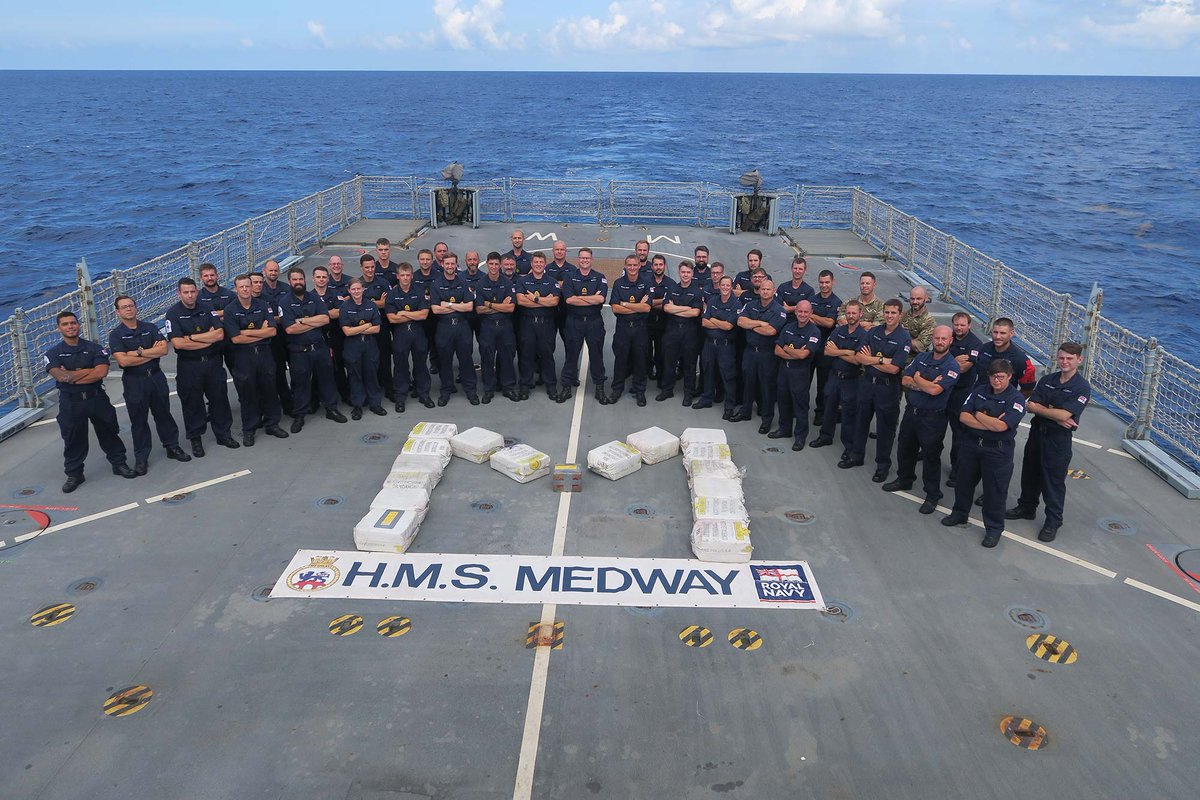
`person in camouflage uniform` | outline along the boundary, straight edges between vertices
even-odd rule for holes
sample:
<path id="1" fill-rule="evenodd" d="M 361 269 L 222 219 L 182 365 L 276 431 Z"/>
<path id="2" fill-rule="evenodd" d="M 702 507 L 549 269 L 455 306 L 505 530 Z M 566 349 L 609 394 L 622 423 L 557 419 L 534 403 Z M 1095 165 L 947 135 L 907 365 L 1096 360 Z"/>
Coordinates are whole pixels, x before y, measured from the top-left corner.
<path id="1" fill-rule="evenodd" d="M 912 356 L 929 350 L 933 331 L 936 325 L 933 315 L 927 309 L 929 298 L 928 290 L 922 286 L 914 286 L 910 292 L 909 298 L 910 306 L 901 316 L 900 325 L 908 331 L 912 340 Z"/>
<path id="2" fill-rule="evenodd" d="M 862 307 L 862 315 L 860 323 L 865 329 L 869 329 L 875 325 L 882 323 L 884 306 L 882 301 L 875 295 L 876 277 L 872 272 L 866 271 L 859 277 L 860 296 L 856 298 Z M 843 303 L 839 308 L 837 314 L 837 321 L 839 325 L 846 324 L 845 310 L 847 304 Z"/>

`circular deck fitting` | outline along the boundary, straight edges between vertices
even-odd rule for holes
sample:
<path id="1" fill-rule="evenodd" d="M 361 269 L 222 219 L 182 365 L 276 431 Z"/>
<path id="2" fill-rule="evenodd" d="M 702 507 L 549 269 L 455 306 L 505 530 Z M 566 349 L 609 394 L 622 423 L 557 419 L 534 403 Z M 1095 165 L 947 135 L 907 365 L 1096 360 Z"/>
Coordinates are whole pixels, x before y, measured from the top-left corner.
<path id="1" fill-rule="evenodd" d="M 43 628 L 55 626 L 70 619 L 76 611 L 76 605 L 69 603 L 63 602 L 46 606 L 33 613 L 30 618 L 30 623 L 36 627 Z"/>
<path id="2" fill-rule="evenodd" d="M 784 452 L 782 448 L 775 446 L 769 446 L 762 448 L 762 452 L 768 454 L 780 454 Z"/>
<path id="3" fill-rule="evenodd" d="M 259 602 L 267 602 L 270 600 L 273 587 L 272 585 L 264 585 L 255 589 L 252 594 L 252 599 Z"/>
<path id="4" fill-rule="evenodd" d="M 194 496 L 194 492 L 182 492 L 167 496 L 162 498 L 161 502 L 166 505 L 180 505 L 189 502 Z"/>
<path id="5" fill-rule="evenodd" d="M 815 520 L 815 515 L 810 511 L 803 509 L 795 509 L 784 512 L 783 516 L 790 522 L 800 525 L 805 525 L 809 524 Z"/>
<path id="6" fill-rule="evenodd" d="M 110 717 L 124 717 L 138 712 L 148 704 L 154 695 L 153 690 L 143 684 L 125 688 L 113 694 L 104 702 L 103 713 Z"/>
<path id="7" fill-rule="evenodd" d="M 712 633 L 709 629 L 699 625 L 689 625 L 679 632 L 679 638 L 684 644 L 690 647 L 697 647 L 701 648 L 709 646 L 712 642 L 714 637 Z"/>
<path id="8" fill-rule="evenodd" d="M 1044 727 L 1030 719 L 1013 716 L 1007 716 L 1002 719 L 1000 723 L 1001 734 L 1013 744 L 1024 749 L 1037 750 L 1045 748 L 1048 744 L 1048 734 Z"/>
<path id="9" fill-rule="evenodd" d="M 372 445 L 380 444 L 388 440 L 388 435 L 380 432 L 373 432 L 362 435 L 361 440 L 364 444 Z"/>
<path id="10" fill-rule="evenodd" d="M 328 628 L 330 633 L 336 636 L 346 636 L 351 635 L 360 630 L 363 624 L 363 617 L 353 614 L 348 614 L 337 617 L 330 622 Z"/>
<path id="11" fill-rule="evenodd" d="M 1007 613 L 1009 618 L 1014 624 L 1030 630 L 1043 630 L 1049 625 L 1049 621 L 1045 614 L 1037 610 L 1024 607 L 1015 606 L 1008 608 Z"/>
<path id="12" fill-rule="evenodd" d="M 1180 552 L 1175 558 L 1175 562 L 1181 571 L 1191 579 L 1200 583 L 1200 548 L 1192 548 Z"/>
<path id="13" fill-rule="evenodd" d="M 337 506 L 345 502 L 345 498 L 340 495 L 319 497 L 313 504 L 318 508 L 326 509 Z"/>
<path id="14" fill-rule="evenodd" d="M 1097 524 L 1103 531 L 1123 536 L 1131 536 L 1137 533 L 1137 527 L 1123 520 L 1116 518 L 1102 518 L 1097 520 Z"/>
<path id="15" fill-rule="evenodd" d="M 729 633 L 727 638 L 730 644 L 735 648 L 740 650 L 753 651 L 759 649 L 763 643 L 763 638 L 757 631 L 747 628 L 734 628 Z"/>
<path id="16" fill-rule="evenodd" d="M 504 447 L 511 447 L 521 443 L 521 441 L 518 437 L 505 436 L 503 439 Z"/>
<path id="17" fill-rule="evenodd" d="M 411 630 L 411 619 L 401 616 L 389 616 L 380 620 L 376 627 L 377 632 L 382 636 L 389 638 L 395 638 L 403 635 Z"/>
<path id="18" fill-rule="evenodd" d="M 824 618 L 838 622 L 848 622 L 855 618 L 856 615 L 853 609 L 845 603 L 840 601 L 827 599 L 825 608 L 820 611 Z"/>
<path id="19" fill-rule="evenodd" d="M 648 519 L 653 518 L 656 514 L 656 509 L 652 506 L 646 503 L 636 503 L 630 505 L 625 508 L 625 513 L 630 516 L 636 519 Z"/>
<path id="20" fill-rule="evenodd" d="M 1069 643 L 1050 634 L 1033 634 L 1026 639 L 1026 646 L 1035 656 L 1044 661 L 1056 664 L 1072 664 L 1077 660 L 1078 654 L 1074 647 Z"/>
<path id="21" fill-rule="evenodd" d="M 502 504 L 498 499 L 492 498 L 481 498 L 474 501 L 470 504 L 471 509 L 477 513 L 484 514 L 491 514 L 497 511 L 501 508 Z"/>
<path id="22" fill-rule="evenodd" d="M 11 496 L 14 499 L 24 499 L 38 495 L 42 493 L 44 487 L 35 485 L 22 487 L 13 492 Z"/>
<path id="23" fill-rule="evenodd" d="M 98 577 L 90 577 L 73 582 L 67 587 L 67 591 L 76 594 L 85 594 L 95 590 L 101 586 L 104 580 Z"/>

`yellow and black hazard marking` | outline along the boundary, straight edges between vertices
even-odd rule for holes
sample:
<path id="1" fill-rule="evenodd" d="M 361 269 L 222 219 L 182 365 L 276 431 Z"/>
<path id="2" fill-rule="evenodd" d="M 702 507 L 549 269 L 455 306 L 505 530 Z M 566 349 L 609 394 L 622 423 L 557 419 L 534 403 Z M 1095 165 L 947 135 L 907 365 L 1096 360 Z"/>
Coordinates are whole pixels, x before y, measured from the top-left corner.
<path id="1" fill-rule="evenodd" d="M 1000 722 L 1001 733 L 1013 744 L 1024 749 L 1035 750 L 1042 749 L 1048 745 L 1048 734 L 1044 727 L 1030 719 L 1011 716 L 1006 716 Z"/>
<path id="2" fill-rule="evenodd" d="M 1026 639 L 1026 647 L 1038 658 L 1051 663 L 1060 664 L 1071 664 L 1077 660 L 1078 654 L 1074 647 L 1069 643 L 1050 634 L 1033 634 Z"/>
<path id="3" fill-rule="evenodd" d="M 703 626 L 695 625 L 690 625 L 680 631 L 679 638 L 684 644 L 690 647 L 706 647 L 712 643 L 714 637 L 711 631 Z"/>
<path id="4" fill-rule="evenodd" d="M 565 621 L 555 621 L 552 625 L 548 624 L 544 625 L 537 621 L 529 623 L 525 646 L 528 650 L 540 647 L 549 647 L 555 650 L 563 649 L 565 634 Z"/>
<path id="5" fill-rule="evenodd" d="M 353 614 L 348 614 L 337 617 L 330 622 L 328 628 L 330 633 L 336 636 L 344 636 L 351 635 L 360 630 L 363 624 L 363 617 Z"/>
<path id="6" fill-rule="evenodd" d="M 763 643 L 763 638 L 758 632 L 748 628 L 734 628 L 728 635 L 728 640 L 732 646 L 740 650 L 744 650 L 751 651 L 759 649 Z"/>
<path id="7" fill-rule="evenodd" d="M 42 628 L 55 626 L 70 619 L 76 611 L 76 605 L 64 602 L 43 607 L 31 615 L 30 621 L 33 626 Z"/>
<path id="8" fill-rule="evenodd" d="M 124 688 L 110 696 L 104 703 L 103 712 L 106 716 L 115 717 L 124 717 L 138 712 L 150 702 L 154 694 L 152 689 L 144 685 L 137 685 Z"/>
<path id="9" fill-rule="evenodd" d="M 1086 480 L 1090 480 L 1091 476 L 1081 469 L 1076 469 L 1072 470 L 1068 470 L 1068 476 L 1072 479 L 1079 480 L 1081 479 Z"/>
<path id="10" fill-rule="evenodd" d="M 411 619 L 401 616 L 389 616 L 380 620 L 376 627 L 377 632 L 384 637 L 391 638 L 401 636 L 408 632 L 411 628 Z"/>

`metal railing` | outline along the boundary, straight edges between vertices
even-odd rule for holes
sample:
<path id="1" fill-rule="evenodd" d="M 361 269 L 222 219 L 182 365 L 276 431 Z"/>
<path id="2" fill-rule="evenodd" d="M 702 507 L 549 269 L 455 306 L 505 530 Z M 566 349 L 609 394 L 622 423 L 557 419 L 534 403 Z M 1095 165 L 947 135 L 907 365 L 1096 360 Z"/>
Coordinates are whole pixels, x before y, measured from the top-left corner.
<path id="1" fill-rule="evenodd" d="M 776 198 L 779 223 L 782 227 L 848 229 L 937 289 L 945 299 L 961 304 L 983 319 L 1013 317 L 1021 345 L 1042 363 L 1051 363 L 1058 343 L 1071 338 L 1088 344 L 1085 369 L 1097 395 L 1130 424 L 1129 437 L 1154 440 L 1196 469 L 1200 462 L 1200 370 L 1101 315 L 1098 294 L 1086 306 L 1043 285 L 1016 270 L 858 188 L 796 185 L 766 192 Z M 175 281 L 184 274 L 197 277 L 200 263 L 214 263 L 223 282 L 272 258 L 298 254 L 364 218 L 426 219 L 429 213 L 429 191 L 446 186 L 446 181 L 428 177 L 359 176 L 145 262 L 92 281 L 85 261 L 77 267 L 77 288 L 35 308 L 18 311 L 0 326 L 0 406 L 35 406 L 52 385 L 40 367 L 41 354 L 58 340 L 54 316 L 65 308 L 79 313 L 85 334 L 104 338 L 116 322 L 112 302 L 119 293 L 132 294 L 145 318 L 158 318 L 176 301 Z M 594 179 L 506 178 L 464 183 L 478 192 L 481 221 L 512 222 L 542 220 L 608 225 L 647 223 L 724 227 L 729 224 L 731 202 L 746 189 L 709 182 L 658 182 Z"/>

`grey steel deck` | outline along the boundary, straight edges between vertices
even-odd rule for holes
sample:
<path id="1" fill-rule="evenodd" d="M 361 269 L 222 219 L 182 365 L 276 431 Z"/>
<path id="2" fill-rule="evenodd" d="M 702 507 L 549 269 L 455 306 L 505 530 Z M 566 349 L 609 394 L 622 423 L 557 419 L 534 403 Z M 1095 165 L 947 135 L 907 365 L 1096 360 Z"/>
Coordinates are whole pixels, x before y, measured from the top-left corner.
<path id="1" fill-rule="evenodd" d="M 736 462 L 745 467 L 756 559 L 807 559 L 827 599 L 851 610 L 847 620 L 814 612 L 560 607 L 566 648 L 551 653 L 532 795 L 536 798 L 746 796 L 855 798 L 1004 797 L 1044 792 L 1066 797 L 1192 797 L 1200 780 L 1200 706 L 1193 680 L 1200 655 L 1200 610 L 1123 583 L 1127 577 L 1194 604 L 1200 589 L 1159 560 L 1200 544 L 1192 504 L 1120 451 L 1121 423 L 1095 408 L 1085 418 L 1073 466 L 1090 477 L 1069 481 L 1067 523 L 1053 548 L 1037 546 L 1033 522 L 1017 522 L 995 552 L 979 548 L 979 528 L 944 528 L 903 497 L 882 493 L 867 469 L 836 471 L 837 448 L 777 453 L 751 422 L 727 426 Z M 62 497 L 61 446 L 54 424 L 34 426 L 0 445 L 0 493 L 15 504 L 80 506 L 78 511 L 50 511 L 54 525 L 135 502 L 135 508 L 49 534 L 0 552 L 0 670 L 9 688 L 0 704 L 0 798 L 512 798 L 534 659 L 523 637 L 539 606 L 254 599 L 299 548 L 353 549 L 351 533 L 411 425 L 421 419 L 483 425 L 563 457 L 573 408 L 543 398 L 470 407 L 459 393 L 448 407 L 337 425 L 315 417 L 300 435 L 236 451 L 210 446 L 207 458 L 180 465 L 154 453 L 149 476 L 131 482 L 112 477 L 97 447 L 89 458 L 88 483 Z M 545 479 L 521 487 L 488 468 L 453 460 L 413 549 L 422 552 L 549 554 L 558 499 Z M 689 499 L 681 463 L 676 458 L 614 483 L 588 474 L 569 511 L 566 554 L 688 557 Z M 673 263 L 701 242 L 733 269 L 750 246 L 764 250 L 769 270 L 785 274 L 791 252 L 779 239 L 681 227 L 603 227 L 554 223 L 521 228 L 618 255 L 646 234 L 679 238 L 655 240 Z M 720 425 L 719 410 L 695 412 L 671 402 L 598 406 L 586 386 L 578 453 L 646 426 Z M 1009 618 L 1016 607 L 1036 609 L 1080 654 L 1072 665 L 1049 665 L 1027 652 L 1028 630 Z M 508 226 L 429 231 L 393 258 L 415 261 L 415 250 L 444 238 L 455 251 L 507 249 Z M 1000 719 L 1014 713 L 1046 726 L 1050 745 L 1037 753 L 1019 749 L 1000 736 Z M 141 712 L 116 720 L 100 714 L 106 696 L 132 683 L 149 685 L 156 695 Z M 402 241 L 416 223 L 370 221 L 339 236 L 338 253 L 382 235 Z M 75 616 L 54 628 L 31 627 L 31 613 L 61 600 L 77 604 Z M 759 630 L 766 643 L 756 653 L 733 650 L 723 636 L 741 625 Z M 197 490 L 174 505 L 144 499 L 243 470 L 250 474 Z M 677 634 L 690 623 L 710 627 L 718 640 L 705 650 L 684 647 Z M 392 640 L 376 635 L 373 624 L 392 613 L 412 618 L 412 632 Z M 348 638 L 329 635 L 329 620 L 352 611 L 365 617 L 364 630 Z M 812 258 L 809 273 L 832 266 L 840 293 L 853 294 L 854 271 L 834 266 L 840 259 Z M 905 287 L 883 262 L 864 257 L 850 263 L 875 268 L 885 297 Z M 6 541 L 30 528 L 23 511 L 0 514 Z M 79 579 L 98 579 L 98 589 L 76 596 L 68 588 Z M 790 523 L 784 513 L 799 509 L 815 515 L 809 525 Z M 1111 578 L 1059 556 L 1065 555 L 1117 573 Z M 331 247 L 307 254 L 306 267 L 325 261 Z M 492 501 L 491 514 L 472 510 L 478 500 Z"/>

